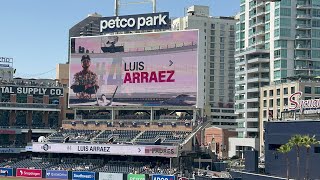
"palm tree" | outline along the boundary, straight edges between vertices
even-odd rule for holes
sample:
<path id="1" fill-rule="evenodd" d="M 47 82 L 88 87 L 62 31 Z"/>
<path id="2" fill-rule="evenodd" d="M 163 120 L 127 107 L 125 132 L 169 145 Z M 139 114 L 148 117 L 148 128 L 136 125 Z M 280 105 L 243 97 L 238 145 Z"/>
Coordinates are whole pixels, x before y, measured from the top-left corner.
<path id="1" fill-rule="evenodd" d="M 289 144 L 291 147 L 295 147 L 296 151 L 297 159 L 297 180 L 301 179 L 300 178 L 300 147 L 303 146 L 303 140 L 302 135 L 295 135 L 289 140 Z"/>
<path id="2" fill-rule="evenodd" d="M 303 138 L 303 146 L 307 147 L 306 148 L 306 153 L 307 151 L 306 158 L 306 165 L 305 169 L 306 175 L 306 180 L 309 180 L 309 166 L 310 152 L 311 146 L 314 145 L 319 144 L 320 143 L 316 140 L 315 135 L 311 137 L 308 135 L 304 135 Z"/>
<path id="3" fill-rule="evenodd" d="M 286 158 L 286 162 L 287 174 L 286 172 L 287 176 L 287 179 L 289 180 L 289 169 L 290 171 L 289 166 L 289 162 L 288 153 L 292 150 L 292 146 L 291 148 L 290 144 L 287 143 L 287 144 L 282 145 L 276 150 L 280 153 L 285 154 Z"/>

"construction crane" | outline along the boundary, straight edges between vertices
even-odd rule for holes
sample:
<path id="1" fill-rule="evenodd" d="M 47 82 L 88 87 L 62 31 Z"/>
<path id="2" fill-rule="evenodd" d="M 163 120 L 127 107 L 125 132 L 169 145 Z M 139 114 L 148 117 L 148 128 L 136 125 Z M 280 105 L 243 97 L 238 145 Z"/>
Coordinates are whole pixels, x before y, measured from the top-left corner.
<path id="1" fill-rule="evenodd" d="M 120 0 L 114 0 L 115 4 L 115 16 L 118 16 L 119 14 L 119 10 L 122 5 L 138 4 L 142 4 L 151 3 L 153 4 L 153 13 L 156 13 L 156 0 L 142 0 L 138 1 L 124 2 L 120 2 Z"/>

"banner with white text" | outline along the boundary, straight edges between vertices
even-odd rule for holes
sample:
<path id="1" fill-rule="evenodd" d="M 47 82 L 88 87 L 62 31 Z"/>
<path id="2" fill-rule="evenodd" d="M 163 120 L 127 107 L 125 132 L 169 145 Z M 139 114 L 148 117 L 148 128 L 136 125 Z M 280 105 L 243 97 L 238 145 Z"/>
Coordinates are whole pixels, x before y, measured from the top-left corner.
<path id="1" fill-rule="evenodd" d="M 202 103 L 197 102 L 198 76 L 198 30 L 189 30 L 187 31 L 164 32 L 136 34 L 114 35 L 108 35 L 92 37 L 80 37 L 71 39 L 71 46 L 74 51 L 71 51 L 69 80 L 70 85 L 69 94 L 69 107 L 86 106 L 190 106 L 199 107 Z"/>
<path id="2" fill-rule="evenodd" d="M 58 153 L 62 153 L 85 154 L 90 154 L 113 155 L 123 155 L 140 156 L 163 157 L 178 157 L 178 146 L 147 145 L 143 146 L 144 145 L 128 145 L 106 144 L 85 144 L 75 143 L 77 144 L 69 143 L 32 143 L 32 152 L 37 152 Z"/>

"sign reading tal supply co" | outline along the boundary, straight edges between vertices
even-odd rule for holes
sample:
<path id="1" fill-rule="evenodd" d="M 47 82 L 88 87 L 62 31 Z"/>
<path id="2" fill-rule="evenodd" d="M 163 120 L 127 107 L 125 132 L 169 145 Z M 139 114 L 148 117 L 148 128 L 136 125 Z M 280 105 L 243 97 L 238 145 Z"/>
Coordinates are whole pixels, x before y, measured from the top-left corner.
<path id="1" fill-rule="evenodd" d="M 320 99 L 315 99 L 301 100 L 302 92 L 300 91 L 297 92 L 290 95 L 292 96 L 289 97 L 289 101 L 291 105 L 289 108 L 291 110 L 299 110 L 301 114 L 311 114 L 320 113 Z"/>
<path id="2" fill-rule="evenodd" d="M 165 29 L 169 29 L 170 25 L 169 12 L 162 12 L 158 13 L 144 14 L 125 16 L 103 17 L 100 21 L 100 32 L 106 33 L 110 32 L 129 31 L 144 30 Z"/>

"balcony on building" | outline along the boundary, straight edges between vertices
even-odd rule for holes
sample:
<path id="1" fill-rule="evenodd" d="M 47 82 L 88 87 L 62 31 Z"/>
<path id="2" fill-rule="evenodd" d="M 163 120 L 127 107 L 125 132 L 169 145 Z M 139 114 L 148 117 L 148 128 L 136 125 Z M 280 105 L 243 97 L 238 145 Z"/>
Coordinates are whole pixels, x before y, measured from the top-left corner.
<path id="1" fill-rule="evenodd" d="M 311 24 L 297 24 L 296 27 L 296 29 L 311 29 Z"/>
<path id="2" fill-rule="evenodd" d="M 306 1 L 298 1 L 296 7 L 298 9 L 311 9 L 312 7 L 312 5 Z"/>

